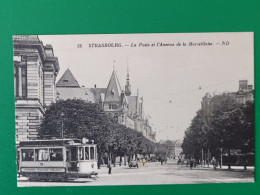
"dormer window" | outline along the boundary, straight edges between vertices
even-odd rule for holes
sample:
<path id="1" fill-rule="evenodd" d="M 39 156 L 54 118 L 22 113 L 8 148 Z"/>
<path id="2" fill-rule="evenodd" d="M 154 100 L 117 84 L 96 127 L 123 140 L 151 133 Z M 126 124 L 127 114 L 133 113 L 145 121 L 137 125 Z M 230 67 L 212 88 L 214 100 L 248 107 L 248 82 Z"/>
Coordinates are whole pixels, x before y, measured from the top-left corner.
<path id="1" fill-rule="evenodd" d="M 114 92 L 114 88 L 111 90 L 111 94 L 114 95 L 115 91 Z"/>

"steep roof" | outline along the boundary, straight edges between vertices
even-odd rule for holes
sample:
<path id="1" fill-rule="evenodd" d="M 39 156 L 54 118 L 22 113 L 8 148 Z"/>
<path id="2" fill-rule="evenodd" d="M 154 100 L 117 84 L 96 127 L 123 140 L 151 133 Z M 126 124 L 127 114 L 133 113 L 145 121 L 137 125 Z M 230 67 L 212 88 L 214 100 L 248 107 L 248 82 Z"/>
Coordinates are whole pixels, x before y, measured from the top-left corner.
<path id="1" fill-rule="evenodd" d="M 69 69 L 68 68 L 56 84 L 56 87 L 65 87 L 76 88 L 80 88 L 80 87 L 77 81 Z"/>
<path id="2" fill-rule="evenodd" d="M 93 94 L 94 95 L 95 103 L 102 103 L 104 100 L 105 94 L 107 89 L 105 88 L 91 88 L 90 90 Z"/>
<path id="3" fill-rule="evenodd" d="M 105 98 L 105 102 L 117 102 L 121 101 L 121 87 L 118 80 L 115 69 L 112 74 L 106 91 Z"/>

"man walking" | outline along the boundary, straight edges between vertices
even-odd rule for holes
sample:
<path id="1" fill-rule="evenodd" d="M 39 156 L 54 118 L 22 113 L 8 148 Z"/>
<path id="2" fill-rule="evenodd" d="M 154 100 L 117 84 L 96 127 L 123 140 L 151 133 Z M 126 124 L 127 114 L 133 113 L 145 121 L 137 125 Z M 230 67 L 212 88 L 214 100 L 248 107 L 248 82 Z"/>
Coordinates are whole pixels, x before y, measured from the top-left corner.
<path id="1" fill-rule="evenodd" d="M 217 168 L 216 169 L 217 165 L 217 161 L 215 157 L 213 157 L 212 160 L 213 169 L 216 170 Z"/>
<path id="2" fill-rule="evenodd" d="M 111 160 L 109 160 L 107 166 L 108 170 L 108 174 L 111 174 L 112 168 L 111 164 Z"/>

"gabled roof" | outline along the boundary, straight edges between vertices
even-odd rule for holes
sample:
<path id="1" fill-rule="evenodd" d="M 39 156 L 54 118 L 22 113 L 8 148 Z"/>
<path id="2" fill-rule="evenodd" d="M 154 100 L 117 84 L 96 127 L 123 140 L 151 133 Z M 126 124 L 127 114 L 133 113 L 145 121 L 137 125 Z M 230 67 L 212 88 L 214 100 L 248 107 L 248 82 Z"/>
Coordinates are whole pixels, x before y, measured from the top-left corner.
<path id="1" fill-rule="evenodd" d="M 105 102 L 117 102 L 121 101 L 121 87 L 118 80 L 115 70 L 114 70 L 112 74 L 106 91 L 105 98 Z"/>
<path id="2" fill-rule="evenodd" d="M 56 84 L 56 87 L 67 87 L 76 88 L 80 88 L 80 87 L 77 81 L 69 69 L 68 68 Z"/>

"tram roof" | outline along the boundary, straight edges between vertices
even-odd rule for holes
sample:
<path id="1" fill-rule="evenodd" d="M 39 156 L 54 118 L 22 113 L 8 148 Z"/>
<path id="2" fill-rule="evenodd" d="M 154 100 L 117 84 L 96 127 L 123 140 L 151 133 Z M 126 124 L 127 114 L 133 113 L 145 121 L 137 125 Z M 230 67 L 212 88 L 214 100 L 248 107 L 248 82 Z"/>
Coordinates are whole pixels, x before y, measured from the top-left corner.
<path id="1" fill-rule="evenodd" d="M 70 143 L 71 142 L 75 144 L 81 144 L 81 139 L 53 139 L 49 140 L 36 140 L 24 141 L 20 141 L 19 145 L 20 147 L 29 146 L 60 146 L 69 145 Z"/>

